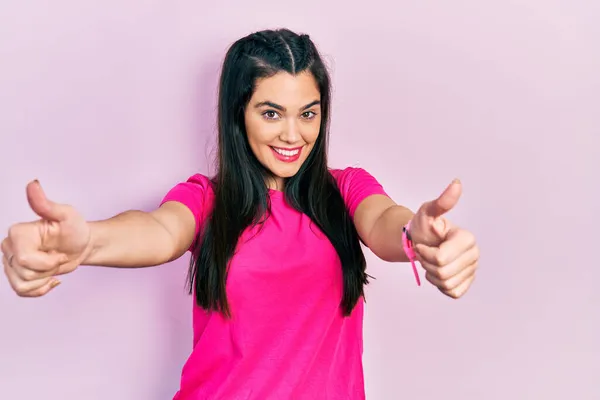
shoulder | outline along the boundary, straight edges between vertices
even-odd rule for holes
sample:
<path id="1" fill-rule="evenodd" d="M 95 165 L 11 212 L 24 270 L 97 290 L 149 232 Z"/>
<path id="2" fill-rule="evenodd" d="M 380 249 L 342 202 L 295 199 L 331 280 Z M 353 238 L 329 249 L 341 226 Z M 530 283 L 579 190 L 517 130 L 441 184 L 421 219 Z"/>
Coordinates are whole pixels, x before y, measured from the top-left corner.
<path id="1" fill-rule="evenodd" d="M 330 169 L 330 173 L 334 179 L 343 198 L 349 209 L 351 215 L 353 215 L 355 210 L 362 201 L 368 197 L 374 195 L 387 195 L 383 187 L 377 179 L 363 168 L 357 167 L 347 167 L 343 169 Z"/>
<path id="2" fill-rule="evenodd" d="M 365 169 L 358 167 L 347 167 L 342 169 L 330 169 L 330 173 L 336 182 L 340 190 L 344 192 L 351 189 L 357 185 L 364 186 L 364 185 L 373 186 L 371 185 L 381 186 L 377 179 L 367 171 Z"/>
<path id="3" fill-rule="evenodd" d="M 185 180 L 174 185 L 163 198 L 160 204 L 172 201 L 180 203 L 189 208 L 195 216 L 197 223 L 205 219 L 207 214 L 212 206 L 214 199 L 213 181 L 205 175 L 201 174 L 194 174 Z"/>
<path id="4" fill-rule="evenodd" d="M 175 192 L 188 193 L 198 195 L 202 195 L 214 193 L 213 187 L 214 185 L 211 179 L 207 176 L 203 174 L 198 173 L 188 177 L 187 180 L 176 183 L 174 187 L 171 190 L 171 192 Z"/>
<path id="5" fill-rule="evenodd" d="M 171 189 L 169 193 L 172 195 L 185 196 L 202 197 L 214 195 L 214 184 L 210 177 L 203 174 L 197 173 L 188 177 L 187 180 L 176 183 Z"/>
<path id="6" fill-rule="evenodd" d="M 352 179 L 356 177 L 372 176 L 364 169 L 359 167 L 347 167 L 342 169 L 329 169 L 330 173 L 336 181 Z"/>
<path id="7" fill-rule="evenodd" d="M 205 190 L 212 190 L 213 188 L 213 183 L 211 179 L 207 176 L 203 174 L 198 173 L 193 175 L 192 175 L 188 178 L 186 182 L 182 182 L 182 183 L 186 183 L 188 184 L 197 186 Z"/>

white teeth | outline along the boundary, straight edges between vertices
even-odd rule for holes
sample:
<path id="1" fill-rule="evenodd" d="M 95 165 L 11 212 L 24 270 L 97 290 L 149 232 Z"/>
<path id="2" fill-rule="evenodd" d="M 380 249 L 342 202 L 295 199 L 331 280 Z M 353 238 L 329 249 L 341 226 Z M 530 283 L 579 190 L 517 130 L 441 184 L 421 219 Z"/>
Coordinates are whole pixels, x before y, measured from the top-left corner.
<path id="1" fill-rule="evenodd" d="M 286 156 L 294 156 L 298 154 L 300 150 L 299 149 L 293 150 L 285 150 L 277 148 L 274 148 L 275 151 L 280 154 Z"/>

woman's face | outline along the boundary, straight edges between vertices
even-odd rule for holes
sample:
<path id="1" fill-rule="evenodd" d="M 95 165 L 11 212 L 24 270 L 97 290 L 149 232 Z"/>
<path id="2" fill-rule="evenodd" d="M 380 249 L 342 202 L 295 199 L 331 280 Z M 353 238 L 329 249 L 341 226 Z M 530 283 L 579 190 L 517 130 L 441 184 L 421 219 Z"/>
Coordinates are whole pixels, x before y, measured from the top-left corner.
<path id="1" fill-rule="evenodd" d="M 273 76 L 259 80 L 245 112 L 245 123 L 249 144 L 254 154 L 262 165 L 269 169 L 275 178 L 274 182 L 268 182 L 269 188 L 281 190 L 283 186 L 283 180 L 296 174 L 309 155 L 319 134 L 321 121 L 320 94 L 315 80 L 311 73 L 307 72 L 300 73 L 295 76 L 285 72 L 280 72 Z"/>

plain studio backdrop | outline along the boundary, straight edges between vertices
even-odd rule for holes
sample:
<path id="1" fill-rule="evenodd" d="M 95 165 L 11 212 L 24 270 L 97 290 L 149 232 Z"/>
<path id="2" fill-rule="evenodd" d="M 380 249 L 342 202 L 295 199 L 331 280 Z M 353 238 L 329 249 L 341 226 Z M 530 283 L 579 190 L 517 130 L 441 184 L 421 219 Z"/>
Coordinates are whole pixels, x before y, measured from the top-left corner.
<path id="1" fill-rule="evenodd" d="M 214 153 L 216 88 L 219 68 L 227 47 L 236 39 L 258 29 L 284 27 L 310 34 L 324 55 L 332 73 L 334 87 L 330 155 L 332 167 L 361 166 L 377 177 L 396 201 L 413 209 L 438 195 L 455 176 L 462 179 L 465 194 L 449 218 L 476 234 L 482 251 L 480 272 L 470 292 L 458 302 L 445 297 L 429 284 L 417 288 L 409 264 L 382 263 L 367 251 L 369 273 L 375 277 L 367 292 L 364 364 L 369 400 L 424 399 L 567 399 L 590 400 L 600 398 L 599 198 L 600 94 L 600 3 L 594 0 L 462 1 L 277 2 L 96 0 L 2 1 L 0 12 L 0 227 L 3 234 L 12 223 L 35 219 L 27 204 L 24 190 L 27 182 L 38 177 L 51 199 L 75 205 L 89 219 L 101 219 L 130 208 L 150 210 L 173 185 L 196 172 L 209 173 Z M 188 256 L 158 268 L 130 270 L 84 267 L 63 278 L 63 284 L 44 299 L 17 298 L 4 277 L 0 280 L 0 398 L 8 400 L 50 399 L 73 400 L 165 400 L 177 390 L 182 366 L 191 350 L 191 298 L 184 292 Z"/>

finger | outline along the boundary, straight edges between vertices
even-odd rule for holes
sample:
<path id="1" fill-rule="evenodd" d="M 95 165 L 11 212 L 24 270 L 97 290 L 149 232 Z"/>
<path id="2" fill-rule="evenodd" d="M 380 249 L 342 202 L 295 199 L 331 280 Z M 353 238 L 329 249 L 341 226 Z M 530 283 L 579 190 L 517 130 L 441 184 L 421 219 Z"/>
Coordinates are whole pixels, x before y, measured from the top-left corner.
<path id="1" fill-rule="evenodd" d="M 48 280 L 46 284 L 34 290 L 29 291 L 22 294 L 21 293 L 21 297 L 40 297 L 45 295 L 55 288 L 62 282 L 54 278 L 52 278 Z"/>
<path id="2" fill-rule="evenodd" d="M 37 215 L 46 220 L 59 222 L 66 218 L 66 213 L 65 206 L 51 201 L 47 198 L 38 180 L 35 180 L 27 185 L 26 191 L 29 204 L 31 208 Z"/>
<path id="3" fill-rule="evenodd" d="M 461 271 L 448 279 L 441 279 L 437 277 L 433 274 L 428 271 L 426 274 L 426 279 L 432 284 L 445 293 L 452 291 L 459 287 L 473 275 L 474 275 L 477 268 L 477 263 L 475 262 L 462 269 Z"/>
<path id="4" fill-rule="evenodd" d="M 446 238 L 438 247 L 430 246 L 420 243 L 416 244 L 414 248 L 417 255 L 421 260 L 439 267 L 447 265 L 459 258 L 462 254 L 475 247 L 476 242 L 474 236 L 471 232 L 461 229 L 451 229 Z"/>
<path id="5" fill-rule="evenodd" d="M 447 219 L 443 217 L 431 218 L 426 216 L 424 219 L 423 225 L 430 228 L 429 229 L 432 233 L 432 235 L 425 235 L 430 239 L 426 241 L 420 243 L 432 246 L 437 246 L 441 243 L 446 240 L 448 235 L 454 227 Z"/>
<path id="6" fill-rule="evenodd" d="M 33 281 L 50 277 L 55 276 L 60 274 L 60 267 L 43 271 L 37 271 L 29 269 L 25 267 L 19 266 L 15 266 L 14 260 L 11 260 L 11 264 L 9 265 L 15 272 L 19 277 L 22 281 Z"/>
<path id="7" fill-rule="evenodd" d="M 438 239 L 442 241 L 446 239 L 448 235 L 451 230 L 452 226 L 446 218 L 442 217 L 434 218 L 431 223 L 433 232 L 434 232 Z"/>
<path id="8" fill-rule="evenodd" d="M 15 269 L 10 266 L 6 257 L 3 255 L 3 261 L 4 271 L 12 288 L 19 296 L 26 297 L 35 297 L 43 295 L 58 285 L 60 281 L 53 277 L 48 277 L 29 281 L 25 281 L 20 278 Z"/>
<path id="9" fill-rule="evenodd" d="M 442 294 L 443 293 L 450 297 L 454 299 L 457 299 L 463 296 L 468 290 L 472 284 L 476 277 L 476 274 L 473 274 L 460 284 L 460 285 L 453 289 L 446 291 L 442 291 Z"/>
<path id="10" fill-rule="evenodd" d="M 11 241 L 9 237 L 7 237 L 1 242 L 0 247 L 1 250 L 4 255 L 10 256 L 12 253 L 12 245 Z"/>
<path id="11" fill-rule="evenodd" d="M 473 247 L 462 254 L 456 259 L 450 263 L 442 266 L 419 260 L 421 265 L 428 273 L 441 280 L 447 280 L 458 274 L 468 266 L 478 261 L 479 257 L 479 250 L 477 247 Z"/>
<path id="12" fill-rule="evenodd" d="M 461 182 L 456 178 L 442 193 L 437 199 L 428 202 L 423 205 L 423 211 L 427 216 L 435 218 L 443 215 L 452 209 L 457 204 L 462 192 L 462 187 Z"/>
<path id="13" fill-rule="evenodd" d="M 15 253 L 15 256 L 12 261 L 12 264 L 42 275 L 51 272 L 56 271 L 60 266 L 68 261 L 68 256 L 62 253 L 51 253 L 39 251 L 35 251 L 31 252 L 27 252 Z"/>

